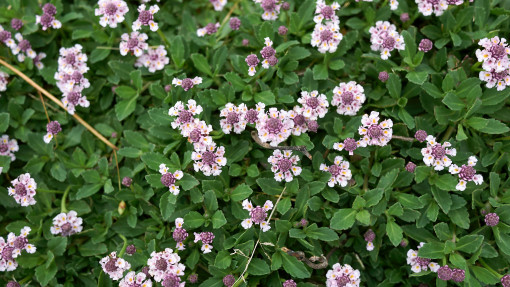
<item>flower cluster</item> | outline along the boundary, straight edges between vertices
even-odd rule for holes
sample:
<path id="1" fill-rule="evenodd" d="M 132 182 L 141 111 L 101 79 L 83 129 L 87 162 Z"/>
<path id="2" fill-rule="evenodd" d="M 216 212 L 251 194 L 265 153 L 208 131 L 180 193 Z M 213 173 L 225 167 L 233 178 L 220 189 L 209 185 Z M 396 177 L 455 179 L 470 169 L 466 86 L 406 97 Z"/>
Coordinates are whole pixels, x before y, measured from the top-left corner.
<path id="1" fill-rule="evenodd" d="M 298 136 L 308 131 L 309 130 L 313 132 L 317 132 L 318 126 L 318 124 L 316 120 L 311 120 L 311 119 L 304 116 L 304 108 L 300 106 L 294 106 L 293 110 L 288 111 L 287 114 L 288 118 L 292 119 L 294 125 L 292 129 L 292 134 L 296 136 Z"/>
<path id="2" fill-rule="evenodd" d="M 50 229 L 51 233 L 55 235 L 59 234 L 64 237 L 70 236 L 76 233 L 81 232 L 83 228 L 82 225 L 82 218 L 78 217 L 76 211 L 72 210 L 66 214 L 67 213 L 61 213 L 56 216 L 53 220 L 53 225 Z"/>
<path id="3" fill-rule="evenodd" d="M 143 56 L 143 51 L 148 49 L 148 45 L 146 41 L 149 37 L 144 33 L 140 33 L 135 31 L 130 33 L 132 34 L 125 33 L 121 36 L 120 49 L 120 54 L 123 56 L 127 55 L 129 52 L 137 57 Z"/>
<path id="4" fill-rule="evenodd" d="M 181 86 L 184 90 L 185 91 L 187 91 L 194 87 L 196 85 L 198 85 L 202 83 L 202 78 L 197 76 L 198 77 L 192 78 L 194 79 L 188 78 L 182 79 L 175 78 L 172 80 L 172 84 L 177 87 L 177 86 Z"/>
<path id="5" fill-rule="evenodd" d="M 18 143 L 17 143 L 16 139 L 9 139 L 9 135 L 2 135 L 2 137 L 0 137 L 0 156 L 9 156 L 11 159 L 11 161 L 15 161 L 16 157 L 14 153 L 18 151 L 19 149 Z"/>
<path id="6" fill-rule="evenodd" d="M 369 229 L 365 232 L 364 237 L 364 238 L 367 243 L 366 249 L 369 251 L 371 251 L 374 249 L 374 245 L 373 242 L 375 239 L 375 234 L 373 230 L 372 229 Z"/>
<path id="7" fill-rule="evenodd" d="M 125 277 L 119 282 L 119 287 L 152 287 L 152 280 L 148 279 L 146 274 L 142 272 L 137 273 L 133 271 L 127 273 Z"/>
<path id="8" fill-rule="evenodd" d="M 288 280 L 287 280 L 283 283 L 283 287 L 297 287 L 297 285 L 295 281 L 291 279 Z"/>
<path id="9" fill-rule="evenodd" d="M 347 138 L 342 142 L 334 143 L 333 148 L 336 150 L 340 151 L 345 150 L 349 152 L 349 155 L 353 155 L 355 150 L 362 145 L 360 141 L 357 141 L 352 138 Z"/>
<path id="10" fill-rule="evenodd" d="M 6 91 L 8 82 L 9 75 L 6 73 L 2 71 L 0 71 L 0 92 L 2 91 Z"/>
<path id="11" fill-rule="evenodd" d="M 269 142 L 271 146 L 276 147 L 280 143 L 286 140 L 291 134 L 292 130 L 294 126 L 294 122 L 289 116 L 289 112 L 281 110 L 280 111 L 276 108 L 270 108 L 267 113 L 263 113 L 259 115 L 259 120 L 256 124 L 256 128 L 258 132 L 259 139 L 263 142 Z"/>
<path id="12" fill-rule="evenodd" d="M 361 122 L 363 126 L 360 126 L 358 130 L 359 134 L 363 137 L 360 141 L 359 144 L 364 147 L 371 145 L 384 146 L 391 140 L 392 136 L 392 132 L 393 123 L 391 119 L 385 120 L 379 123 L 379 112 L 372 111 L 369 116 L 368 114 L 363 115 Z"/>
<path id="13" fill-rule="evenodd" d="M 262 59 L 262 67 L 267 69 L 271 66 L 275 66 L 278 62 L 276 55 L 276 50 L 272 47 L 273 43 L 268 36 L 264 39 L 265 41 L 265 45 L 260 52 Z M 254 54 L 249 54 L 245 60 L 249 68 L 248 71 L 249 76 L 254 76 L 256 72 L 256 68 L 260 61 L 259 61 L 258 57 Z"/>
<path id="14" fill-rule="evenodd" d="M 366 99 L 364 92 L 364 88 L 360 85 L 353 81 L 346 83 L 341 83 L 336 87 L 334 88 L 333 93 L 332 105 L 337 107 L 337 113 L 341 115 L 345 115 L 354 116 L 359 110 Z"/>
<path id="15" fill-rule="evenodd" d="M 269 222 L 265 220 L 268 216 L 267 212 L 273 208 L 273 203 L 268 200 L 261 206 L 254 207 L 252 203 L 247 199 L 245 199 L 242 204 L 243 208 L 249 212 L 250 217 L 242 221 L 241 226 L 246 229 L 251 228 L 254 224 L 259 225 L 262 231 L 265 232 L 271 228 Z"/>
<path id="16" fill-rule="evenodd" d="M 213 6 L 215 11 L 222 11 L 224 7 L 227 3 L 227 0 L 210 0 L 210 1 Z"/>
<path id="17" fill-rule="evenodd" d="M 12 53 L 17 56 L 17 58 L 19 62 L 23 62 L 26 58 L 27 57 L 33 59 L 35 59 L 37 56 L 36 52 L 32 49 L 31 44 L 28 40 L 24 39 L 22 35 L 20 33 L 16 33 L 15 38 L 18 42 L 19 43 L 13 47 L 15 48 L 12 48 Z"/>
<path id="18" fill-rule="evenodd" d="M 452 145 L 448 142 L 444 142 L 442 145 L 436 142 L 436 138 L 432 135 L 428 135 L 426 139 L 427 141 L 427 148 L 422 148 L 421 152 L 424 157 L 423 159 L 424 163 L 428 166 L 433 166 L 435 170 L 440 171 L 446 167 L 450 166 L 452 162 L 448 155 L 452 156 L 456 155 L 456 148 L 448 148 Z"/>
<path id="19" fill-rule="evenodd" d="M 256 3 L 259 3 L 262 8 L 265 11 L 262 15 L 262 19 L 271 21 L 277 19 L 282 5 L 279 0 L 252 0 Z"/>
<path id="20" fill-rule="evenodd" d="M 456 282 L 463 282 L 465 278 L 465 271 L 461 269 L 456 269 L 458 268 L 451 269 L 448 265 L 444 265 L 437 270 L 437 274 L 438 278 L 444 281 L 447 281 L 452 280 Z"/>
<path id="21" fill-rule="evenodd" d="M 396 50 L 405 50 L 405 44 L 403 38 L 396 30 L 396 25 L 391 24 L 387 21 L 377 21 L 375 26 L 371 27 L 369 31 L 371 35 L 371 49 L 374 51 L 379 51 L 382 59 L 387 60 L 391 54 L 391 51 Z"/>
<path id="22" fill-rule="evenodd" d="M 206 35 L 211 35 L 217 32 L 220 25 L 219 23 L 210 23 L 205 26 L 205 27 L 197 29 L 197 35 L 198 37 L 202 37 Z"/>
<path id="23" fill-rule="evenodd" d="M 179 170 L 177 170 L 173 173 L 169 171 L 168 167 L 164 164 L 160 164 L 159 168 L 159 172 L 162 174 L 161 178 L 161 182 L 164 186 L 169 188 L 169 191 L 173 194 L 177 196 L 179 193 L 179 189 L 180 188 L 175 185 L 176 181 L 181 179 L 183 176 L 183 172 Z"/>
<path id="24" fill-rule="evenodd" d="M 416 3 L 418 7 L 418 11 L 424 15 L 425 16 L 429 16 L 433 14 L 434 12 L 435 16 L 440 16 L 448 9 L 448 5 L 459 5 L 463 3 L 465 1 L 461 0 L 415 0 Z"/>
<path id="25" fill-rule="evenodd" d="M 95 8 L 95 16 L 100 16 L 99 24 L 104 27 L 108 26 L 112 28 L 116 28 L 118 23 L 122 23 L 125 19 L 124 16 L 129 10 L 129 9 L 125 1 L 121 0 L 99 0 L 98 3 L 99 8 Z"/>
<path id="26" fill-rule="evenodd" d="M 20 232 L 20 236 L 17 236 L 12 232 L 8 234 L 7 241 L 2 237 L 0 237 L 0 271 L 13 271 L 17 269 L 18 264 L 15 259 L 20 255 L 23 250 L 31 254 L 36 252 L 36 247 L 28 243 L 27 237 L 31 230 L 31 227 L 25 226 Z"/>
<path id="27" fill-rule="evenodd" d="M 499 215 L 498 217 L 497 213 L 488 213 L 487 215 L 486 213 L 484 220 L 487 226 L 496 226 L 499 222 Z"/>
<path id="28" fill-rule="evenodd" d="M 231 103 L 227 103 L 224 108 L 220 111 L 220 115 L 223 119 L 220 120 L 220 125 L 222 129 L 225 134 L 229 134 L 233 130 L 235 134 L 239 134 L 245 130 L 247 122 L 246 118 L 246 114 L 248 110 L 246 104 L 243 103 L 238 106 Z"/>
<path id="29" fill-rule="evenodd" d="M 231 274 L 227 274 L 222 280 L 223 283 L 225 287 L 232 287 L 235 283 L 236 281 L 235 277 Z"/>
<path id="30" fill-rule="evenodd" d="M 116 252 L 112 252 L 107 256 L 103 258 L 99 262 L 104 272 L 109 275 L 111 279 L 116 281 L 121 279 L 123 276 L 124 271 L 129 270 L 131 267 L 130 263 L 125 260 L 121 258 L 118 258 Z"/>
<path id="31" fill-rule="evenodd" d="M 500 281 L 503 287 L 510 287 L 510 274 L 506 274 L 508 275 L 503 276 Z"/>
<path id="32" fill-rule="evenodd" d="M 437 272 L 440 267 L 437 263 L 433 262 L 431 262 L 431 259 L 418 257 L 418 251 L 412 250 L 414 249 L 409 249 L 407 253 L 407 264 L 411 266 L 411 270 L 415 273 L 418 273 L 422 271 L 426 271 L 429 269 L 433 272 Z M 417 249 L 419 249 L 426 243 L 422 242 L 421 242 Z"/>
<path id="33" fill-rule="evenodd" d="M 185 266 L 180 262 L 180 256 L 176 253 L 174 253 L 172 249 L 166 248 L 164 251 L 158 252 L 153 251 L 150 258 L 147 261 L 147 265 L 150 267 L 148 272 L 153 278 L 156 282 L 160 282 L 164 280 L 168 275 L 173 276 L 180 281 L 179 277 L 184 275 Z"/>
<path id="34" fill-rule="evenodd" d="M 61 22 L 53 17 L 55 16 L 57 11 L 55 6 L 50 3 L 48 3 L 43 6 L 42 11 L 43 9 L 43 13 L 41 16 L 37 15 L 36 16 L 36 24 L 41 24 L 42 28 L 43 32 L 44 31 L 49 28 L 58 29 L 62 26 Z M 15 29 L 18 30 L 20 29 Z"/>
<path id="35" fill-rule="evenodd" d="M 331 173 L 331 177 L 328 182 L 328 186 L 333 187 L 337 184 L 343 187 L 347 186 L 348 182 L 352 177 L 351 171 L 349 168 L 349 162 L 343 160 L 343 156 L 336 156 L 334 160 L 334 164 L 328 167 L 326 164 L 322 163 L 320 166 L 320 170 Z"/>
<path id="36" fill-rule="evenodd" d="M 199 241 L 203 242 L 202 243 L 202 245 L 201 250 L 202 250 L 204 254 L 209 253 L 210 253 L 213 248 L 212 243 L 215 237 L 215 235 L 211 232 L 203 232 L 199 233 L 194 233 L 195 239 L 194 238 L 194 243 L 196 243 Z"/>
<path id="37" fill-rule="evenodd" d="M 462 191 L 466 189 L 467 182 L 472 181 L 477 185 L 482 184 L 483 180 L 482 175 L 476 173 L 474 167 L 477 162 L 477 158 L 474 156 L 470 156 L 468 160 L 468 165 L 463 165 L 459 168 L 456 164 L 451 164 L 448 171 L 452 174 L 458 174 L 459 178 L 459 182 L 455 189 Z"/>
<path id="38" fill-rule="evenodd" d="M 326 283 L 326 287 L 341 287 L 345 286 L 354 287 L 358 287 L 360 283 L 360 272 L 349 265 L 348 264 L 342 265 L 339 263 L 337 263 L 332 266 L 332 269 L 327 271 L 326 278 L 327 278 Z"/>
<path id="39" fill-rule="evenodd" d="M 176 218 L 175 223 L 176 227 L 173 232 L 173 238 L 177 243 L 176 248 L 179 250 L 185 250 L 185 246 L 183 242 L 185 241 L 188 236 L 187 230 L 183 228 L 184 221 L 183 218 Z"/>
<path id="40" fill-rule="evenodd" d="M 89 69 L 86 63 L 87 59 L 86 54 L 82 53 L 82 45 L 77 44 L 73 47 L 60 49 L 60 56 L 58 60 L 59 65 L 58 70 L 55 74 L 55 78 L 57 81 L 57 86 L 63 94 L 62 101 L 69 114 L 74 114 L 76 106 L 88 107 L 90 104 L 86 97 L 82 93 L 83 89 L 88 88 L 90 85 L 89 81 L 85 78 L 83 76 Z"/>
<path id="41" fill-rule="evenodd" d="M 299 157 L 296 155 L 292 155 L 292 151 L 286 151 L 274 150 L 273 155 L 268 158 L 268 162 L 272 164 L 272 171 L 275 175 L 274 177 L 276 181 L 281 182 L 283 178 L 287 182 L 293 181 L 293 176 L 298 176 L 302 171 L 301 167 L 297 166 L 297 162 L 299 161 Z"/>
<path id="42" fill-rule="evenodd" d="M 14 51 L 15 47 L 16 49 L 16 44 L 14 40 L 15 39 L 12 39 L 12 33 L 4 29 L 0 24 L 0 42 L 1 42 Z"/>
<path id="43" fill-rule="evenodd" d="M 328 110 L 329 104 L 327 97 L 323 94 L 319 94 L 318 90 L 310 92 L 302 91 L 301 96 L 297 101 L 304 107 L 302 112 L 303 116 L 312 120 L 316 120 L 319 118 L 323 118 L 326 114 Z"/>
<path id="44" fill-rule="evenodd" d="M 343 36 L 339 31 L 339 18 L 334 12 L 340 8 L 339 3 L 335 2 L 331 5 L 326 5 L 324 0 L 317 0 L 314 20 L 316 23 L 314 30 L 311 36 L 311 44 L 313 47 L 317 47 L 320 53 L 325 53 L 327 52 L 334 53 L 343 37 Z"/>
<path id="45" fill-rule="evenodd" d="M 14 198 L 19 205 L 23 206 L 36 205 L 36 201 L 34 198 L 36 191 L 37 185 L 34 179 L 32 179 L 29 173 L 25 173 L 20 175 L 10 183 L 14 186 L 8 188 L 8 194 Z"/>
<path id="46" fill-rule="evenodd" d="M 211 175 L 216 176 L 221 175 L 222 167 L 226 165 L 227 160 L 224 156 L 225 150 L 223 146 L 217 147 L 215 142 L 211 142 L 210 144 L 203 146 L 198 146 L 192 153 L 191 157 L 194 162 L 194 169 L 196 172 L 201 171 L 204 175 L 209 176 Z"/>
<path id="47" fill-rule="evenodd" d="M 44 142 L 48 144 L 53 138 L 55 136 L 60 132 L 62 131 L 62 129 L 60 123 L 57 121 L 51 121 L 51 122 L 47 124 L 47 133 L 43 138 Z"/>
<path id="48" fill-rule="evenodd" d="M 170 60 L 167 56 L 167 52 L 162 44 L 154 48 L 150 48 L 144 54 L 139 57 L 135 63 L 135 67 L 143 67 L 147 68 L 149 72 L 153 73 L 164 68 L 164 66 L 168 64 Z"/>
<path id="49" fill-rule="evenodd" d="M 508 86 L 510 86 L 510 61 L 509 57 L 510 53 L 510 48 L 507 43 L 505 38 L 500 38 L 496 36 L 490 39 L 486 38 L 480 40 L 478 44 L 484 48 L 483 50 L 477 49 L 476 54 L 479 62 L 482 62 L 482 68 L 485 70 L 480 72 L 479 76 L 480 80 L 485 81 L 488 88 L 496 86 L 498 91 L 503 90 Z"/>
<path id="50" fill-rule="evenodd" d="M 399 5 L 399 4 L 398 0 L 390 0 L 389 5 L 390 3 L 390 9 L 393 10 L 397 10 Z"/>
<path id="51" fill-rule="evenodd" d="M 159 24 L 154 21 L 154 14 L 155 14 L 159 11 L 159 7 L 158 5 L 154 5 L 149 8 L 149 10 L 146 10 L 146 6 L 145 4 L 141 4 L 138 8 L 139 15 L 136 21 L 133 22 L 132 27 L 133 31 L 137 31 L 141 29 L 142 26 L 149 26 L 151 31 L 157 31 L 159 27 L 158 25 Z"/>

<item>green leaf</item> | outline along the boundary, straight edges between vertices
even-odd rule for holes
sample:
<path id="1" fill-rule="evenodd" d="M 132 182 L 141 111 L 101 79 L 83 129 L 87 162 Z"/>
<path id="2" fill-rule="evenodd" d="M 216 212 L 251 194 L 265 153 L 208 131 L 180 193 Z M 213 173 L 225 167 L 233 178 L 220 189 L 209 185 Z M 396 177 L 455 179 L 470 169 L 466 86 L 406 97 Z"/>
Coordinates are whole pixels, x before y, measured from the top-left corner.
<path id="1" fill-rule="evenodd" d="M 182 178 L 178 181 L 178 184 L 186 191 L 190 190 L 194 187 L 199 185 L 200 182 L 193 176 L 189 174 L 185 173 L 184 173 Z"/>
<path id="2" fill-rule="evenodd" d="M 136 105 L 137 96 L 136 96 L 129 99 L 118 102 L 115 106 L 115 112 L 118 120 L 121 121 L 125 119 L 135 111 Z"/>
<path id="3" fill-rule="evenodd" d="M 192 229 L 197 228 L 203 225 L 205 221 L 204 217 L 199 213 L 195 211 L 191 211 L 184 216 L 184 222 L 188 227 Z"/>
<path id="4" fill-rule="evenodd" d="M 191 58 L 196 69 L 212 77 L 213 76 L 210 65 L 209 64 L 206 58 L 201 54 L 198 54 L 196 53 L 191 55 Z"/>
<path id="5" fill-rule="evenodd" d="M 216 195 L 214 191 L 212 190 L 207 190 L 204 194 L 204 202 L 206 209 L 207 210 L 211 212 L 217 210 L 218 208 L 218 204 Z"/>
<path id="6" fill-rule="evenodd" d="M 490 185 L 490 193 L 492 197 L 496 197 L 498 193 L 500 184 L 500 177 L 498 173 L 492 172 L 491 171 L 489 179 Z"/>
<path id="7" fill-rule="evenodd" d="M 282 257 L 282 259 L 283 267 L 288 274 L 293 278 L 304 279 L 304 278 L 308 278 L 312 275 L 302 262 L 298 261 L 295 257 L 285 254 Z"/>
<path id="8" fill-rule="evenodd" d="M 223 226 L 227 223 L 227 221 L 222 211 L 221 210 L 217 210 L 212 217 L 213 228 L 216 229 L 217 229 Z"/>
<path id="9" fill-rule="evenodd" d="M 493 229 L 494 237 L 495 235 L 497 245 L 501 252 L 502 252 L 507 255 L 510 255 L 510 235 L 509 235 L 505 233 L 501 233 L 499 228 L 497 226 L 492 228 Z"/>
<path id="10" fill-rule="evenodd" d="M 423 245 L 418 251 L 418 256 L 420 257 L 434 259 L 439 259 L 443 258 L 444 254 L 444 244 L 436 242 L 431 242 Z"/>
<path id="11" fill-rule="evenodd" d="M 260 187 L 263 192 L 272 195 L 278 195 L 282 192 L 282 187 L 272 178 L 260 178 L 256 180 L 257 183 Z"/>
<path id="12" fill-rule="evenodd" d="M 76 198 L 77 200 L 91 196 L 99 191 L 103 185 L 101 184 L 88 184 L 83 186 L 77 191 L 76 196 Z"/>
<path id="13" fill-rule="evenodd" d="M 185 50 L 183 37 L 178 35 L 172 39 L 172 44 L 170 47 L 170 54 L 172 58 L 172 60 L 176 65 L 179 69 L 180 68 L 182 67 L 185 61 Z"/>
<path id="14" fill-rule="evenodd" d="M 128 86 L 117 86 L 119 87 L 115 88 L 115 93 L 119 96 L 124 99 L 128 99 L 133 97 L 136 96 L 137 92 L 136 90 Z"/>
<path id="15" fill-rule="evenodd" d="M 389 77 L 388 81 L 386 82 L 386 86 L 389 93 L 391 97 L 396 99 L 400 98 L 401 94 L 401 90 L 402 86 L 401 87 L 401 82 L 400 78 L 396 75 L 394 74 L 390 74 Z"/>
<path id="16" fill-rule="evenodd" d="M 164 191 L 166 192 L 161 196 L 159 207 L 160 207 L 161 214 L 164 220 L 168 221 L 172 215 L 175 209 L 175 202 L 172 200 L 176 197 L 168 191 Z"/>
<path id="17" fill-rule="evenodd" d="M 54 261 L 53 261 L 48 265 L 50 266 L 42 265 L 38 266 L 35 270 L 35 275 L 37 280 L 41 285 L 42 286 L 46 286 L 55 276 L 58 270 L 58 268 Z"/>
<path id="18" fill-rule="evenodd" d="M 313 68 L 313 79 L 316 80 L 327 80 L 328 78 L 328 68 L 326 64 L 315 64 Z"/>
<path id="19" fill-rule="evenodd" d="M 411 72 L 406 75 L 406 77 L 409 81 L 418 85 L 421 85 L 427 80 L 429 73 L 425 71 L 421 72 Z"/>
<path id="20" fill-rule="evenodd" d="M 330 223 L 330 227 L 333 229 L 338 230 L 345 230 L 351 228 L 355 221 L 357 211 L 353 209 L 341 209 L 336 212 L 335 213 L 331 219 Z"/>
<path id="21" fill-rule="evenodd" d="M 459 227 L 464 229 L 468 229 L 470 224 L 470 221 L 469 214 L 466 208 L 462 207 L 463 208 L 452 210 L 450 211 L 448 215 L 454 224 L 455 224 Z"/>
<path id="22" fill-rule="evenodd" d="M 107 246 L 103 243 L 94 243 L 91 239 L 84 244 L 79 245 L 78 249 L 80 253 L 83 257 L 96 256 L 104 254 L 108 251 Z"/>
<path id="23" fill-rule="evenodd" d="M 275 95 L 269 90 L 268 90 L 255 94 L 254 98 L 255 102 L 261 102 L 265 104 L 266 105 L 274 105 L 275 103 Z"/>
<path id="24" fill-rule="evenodd" d="M 458 180 L 457 178 L 453 176 L 448 174 L 438 176 L 435 180 L 434 183 L 439 189 L 446 191 L 451 191 L 456 190 L 456 185 L 458 184 Z"/>
<path id="25" fill-rule="evenodd" d="M 459 111 L 465 108 L 466 104 L 454 93 L 452 92 L 448 92 L 442 101 L 445 105 L 447 105 L 450 109 L 455 111 Z"/>
<path id="26" fill-rule="evenodd" d="M 242 184 L 237 186 L 232 192 L 230 196 L 231 200 L 234 201 L 241 201 L 249 197 L 253 192 L 253 191 L 249 186 L 244 183 Z"/>
<path id="27" fill-rule="evenodd" d="M 223 250 L 219 252 L 218 253 L 215 259 L 214 266 L 221 269 L 224 269 L 230 266 L 231 262 L 231 257 L 230 252 L 226 251 L 227 250 Z"/>
<path id="28" fill-rule="evenodd" d="M 488 270 L 484 268 L 477 266 L 470 266 L 470 269 L 477 279 L 486 284 L 494 284 L 500 283 L 500 279 L 498 277 Z"/>
<path id="29" fill-rule="evenodd" d="M 453 203 L 451 197 L 448 192 L 442 191 L 436 188 L 432 188 L 431 190 L 434 198 L 445 214 L 448 214 Z"/>
<path id="30" fill-rule="evenodd" d="M 401 227 L 392 220 L 387 223 L 386 228 L 386 232 L 390 240 L 394 246 L 398 246 L 401 242 L 403 238 L 403 232 Z"/>
<path id="31" fill-rule="evenodd" d="M 422 85 L 422 89 L 428 94 L 434 98 L 442 98 L 443 96 L 443 94 L 441 90 L 435 85 L 431 83 L 427 82 Z"/>
<path id="32" fill-rule="evenodd" d="M 452 238 L 452 234 L 447 223 L 442 222 L 440 223 L 439 223 L 434 226 L 434 230 L 437 236 L 440 240 L 448 240 Z"/>
<path id="33" fill-rule="evenodd" d="M 384 194 L 384 189 L 382 188 L 374 188 L 376 189 L 372 189 L 365 193 L 366 194 L 362 197 L 366 200 L 366 207 L 371 207 L 379 203 L 379 202 L 382 198 Z"/>
<path id="34" fill-rule="evenodd" d="M 2 133 L 6 131 L 9 125 L 10 115 L 7 113 L 0 113 L 0 133 Z"/>
<path id="35" fill-rule="evenodd" d="M 495 119 L 488 119 L 477 117 L 470 117 L 466 122 L 470 127 L 476 130 L 489 134 L 501 134 L 510 131 L 509 127 L 503 123 Z"/>
<path id="36" fill-rule="evenodd" d="M 336 232 L 326 227 L 317 227 L 317 223 L 316 225 L 315 223 L 306 228 L 305 232 L 307 236 L 311 238 L 316 239 L 323 241 L 334 241 L 339 239 L 339 238 Z"/>
<path id="37" fill-rule="evenodd" d="M 270 273 L 270 270 L 268 265 L 264 260 L 257 258 L 253 258 L 248 268 L 247 273 L 253 275 L 258 276 L 265 275 Z"/>
<path id="38" fill-rule="evenodd" d="M 456 250 L 459 250 L 468 253 L 472 254 L 476 252 L 480 247 L 484 239 L 484 236 L 480 235 L 468 235 L 459 239 L 456 245 Z"/>
<path id="39" fill-rule="evenodd" d="M 65 237 L 54 237 L 56 238 L 51 238 L 48 242 L 47 246 L 49 250 L 51 250 L 55 255 L 59 256 L 63 255 L 66 249 L 67 245 L 67 238 Z"/>

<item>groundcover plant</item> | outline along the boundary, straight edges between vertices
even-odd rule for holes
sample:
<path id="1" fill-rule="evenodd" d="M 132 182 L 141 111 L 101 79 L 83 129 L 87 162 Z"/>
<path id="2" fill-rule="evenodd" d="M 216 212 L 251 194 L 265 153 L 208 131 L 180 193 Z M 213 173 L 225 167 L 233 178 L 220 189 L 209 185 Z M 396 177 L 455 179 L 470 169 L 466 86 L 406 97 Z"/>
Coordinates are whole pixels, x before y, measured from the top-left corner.
<path id="1" fill-rule="evenodd" d="M 223 286 L 510 286 L 510 105 L 510 0 L 336 0 L 64 0 L 4 0 L 0 4 L 0 286 L 126 286 L 130 287 Z"/>

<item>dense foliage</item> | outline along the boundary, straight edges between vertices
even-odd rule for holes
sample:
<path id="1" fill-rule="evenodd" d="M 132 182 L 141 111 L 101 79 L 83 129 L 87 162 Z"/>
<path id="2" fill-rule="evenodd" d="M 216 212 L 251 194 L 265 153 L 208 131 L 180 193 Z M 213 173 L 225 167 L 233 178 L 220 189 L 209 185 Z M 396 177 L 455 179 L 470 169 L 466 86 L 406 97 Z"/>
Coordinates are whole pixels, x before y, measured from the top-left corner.
<path id="1" fill-rule="evenodd" d="M 53 7 L 40 0 L 5 0 L 0 5 L 0 136 L 5 135 L 0 143 L 0 285 L 15 280 L 23 286 L 116 286 L 142 272 L 138 282 L 149 281 L 155 286 L 205 286 L 279 286 L 291 279 L 303 286 L 367 286 L 457 286 L 509 285 L 510 239 L 510 105 L 509 49 L 503 39 L 510 37 L 510 2 L 505 0 L 438 1 L 433 11 L 426 8 L 434 0 L 363 1 L 261 0 L 217 0 L 152 0 L 140 9 L 140 0 L 100 0 L 52 0 Z"/>

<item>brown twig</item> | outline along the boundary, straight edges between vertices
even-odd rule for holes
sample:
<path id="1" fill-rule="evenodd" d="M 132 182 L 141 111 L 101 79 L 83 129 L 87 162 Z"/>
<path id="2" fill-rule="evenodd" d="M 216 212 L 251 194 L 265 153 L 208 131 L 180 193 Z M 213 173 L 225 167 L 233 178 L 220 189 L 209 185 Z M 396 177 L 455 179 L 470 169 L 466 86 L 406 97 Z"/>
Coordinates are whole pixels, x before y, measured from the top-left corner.
<path id="1" fill-rule="evenodd" d="M 45 112 L 46 118 L 47 116 L 48 123 L 50 123 L 50 119 L 46 108 L 45 102 L 40 91 L 39 90 L 37 91 L 38 93 L 43 106 Z"/>
<path id="2" fill-rule="evenodd" d="M 414 138 L 406 137 L 402 136 L 392 135 L 392 139 L 397 139 L 410 142 L 414 142 L 415 140 Z"/>
<path id="3" fill-rule="evenodd" d="M 304 145 L 302 146 L 278 146 L 274 147 L 269 144 L 265 143 L 262 142 L 259 137 L 256 131 L 251 131 L 251 135 L 255 142 L 264 148 L 268 149 L 277 150 L 291 150 L 303 152 L 302 153 L 311 160 L 312 160 L 312 156 L 308 151 Z"/>
<path id="4" fill-rule="evenodd" d="M 59 106 L 63 109 L 66 110 L 66 109 L 62 102 L 50 93 L 36 83 L 20 71 L 6 62 L 2 59 L 0 59 L 0 64 L 6 67 L 19 76 L 24 80 Z M 86 128 L 94 135 L 101 140 L 101 141 L 114 150 L 118 150 L 118 148 L 110 142 L 96 130 L 85 121 L 81 117 L 76 114 L 71 115 L 81 124 Z"/>

